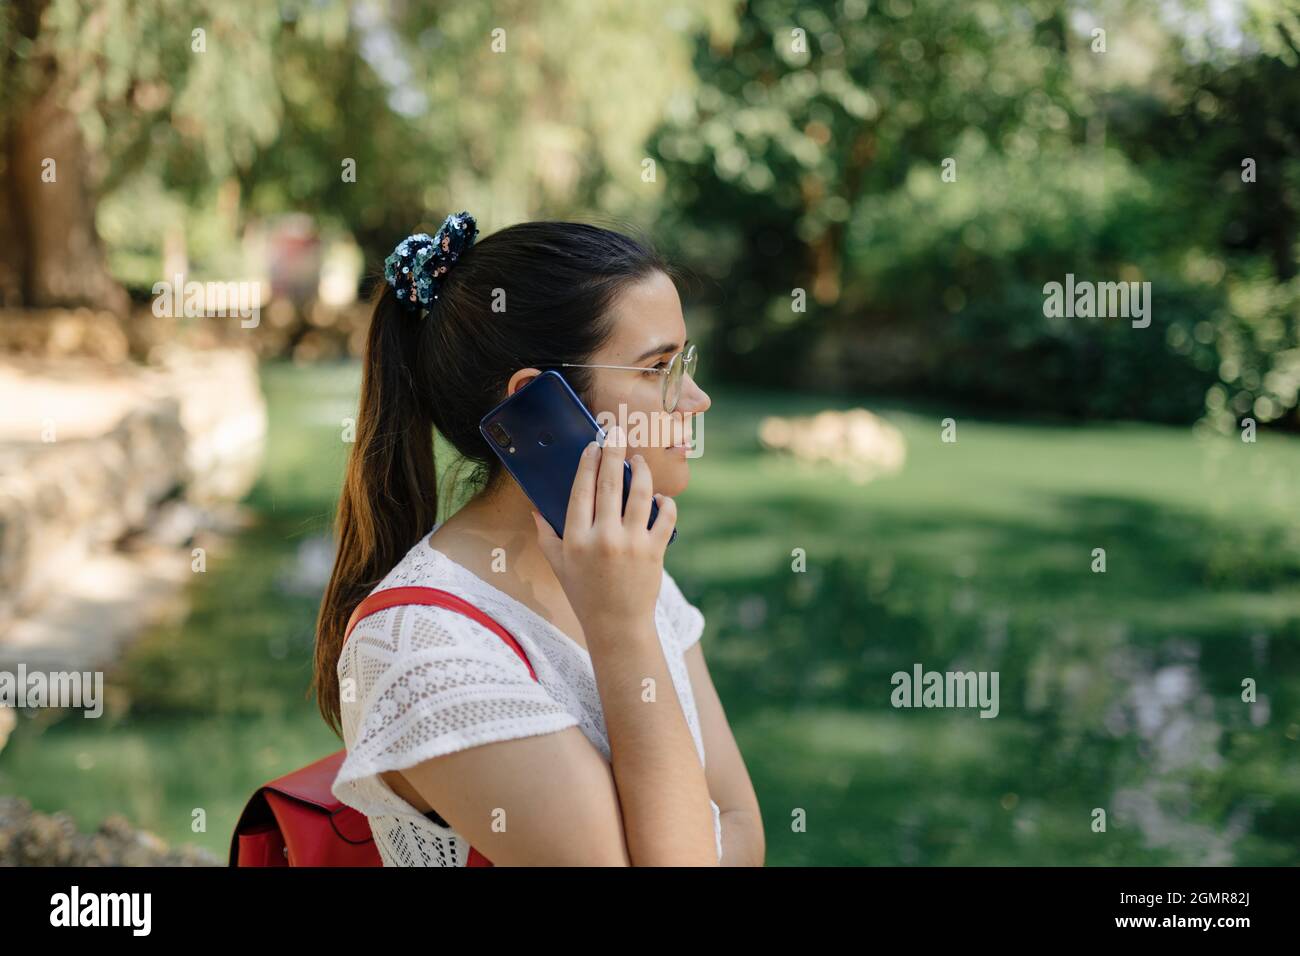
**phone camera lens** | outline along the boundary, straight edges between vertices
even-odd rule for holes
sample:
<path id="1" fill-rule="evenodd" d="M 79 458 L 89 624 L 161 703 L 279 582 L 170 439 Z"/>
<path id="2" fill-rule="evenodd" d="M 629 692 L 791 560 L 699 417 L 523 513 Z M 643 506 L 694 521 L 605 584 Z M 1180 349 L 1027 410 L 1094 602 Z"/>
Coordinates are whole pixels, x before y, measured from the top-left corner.
<path id="1" fill-rule="evenodd" d="M 489 431 L 494 441 L 500 446 L 504 448 L 508 447 L 511 443 L 510 435 L 500 423 L 494 422 L 489 427 Z"/>

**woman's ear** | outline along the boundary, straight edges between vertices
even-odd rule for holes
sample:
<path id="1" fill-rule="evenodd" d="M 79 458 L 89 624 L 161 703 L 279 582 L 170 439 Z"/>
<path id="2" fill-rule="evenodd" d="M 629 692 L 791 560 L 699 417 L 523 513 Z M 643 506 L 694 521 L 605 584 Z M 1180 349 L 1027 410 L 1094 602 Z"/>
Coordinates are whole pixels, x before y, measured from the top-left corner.
<path id="1" fill-rule="evenodd" d="M 512 375 L 507 384 L 506 397 L 511 397 L 521 388 L 533 379 L 541 374 L 540 369 L 530 367 L 518 370 Z"/>

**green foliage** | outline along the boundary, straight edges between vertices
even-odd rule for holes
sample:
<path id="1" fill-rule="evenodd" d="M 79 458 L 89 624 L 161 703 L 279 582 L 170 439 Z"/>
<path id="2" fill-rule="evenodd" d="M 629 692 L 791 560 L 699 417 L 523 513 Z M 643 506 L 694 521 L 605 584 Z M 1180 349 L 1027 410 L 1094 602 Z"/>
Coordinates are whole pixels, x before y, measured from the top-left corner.
<path id="1" fill-rule="evenodd" d="M 187 234 L 208 229 L 217 192 L 235 183 L 236 230 L 226 229 L 225 243 L 233 248 L 240 227 L 254 217 L 306 211 L 328 228 L 352 232 L 372 264 L 382 260 L 397 238 L 419 228 L 432 228 L 451 209 L 470 208 L 488 231 L 521 219 L 554 217 L 646 220 L 663 189 L 645 170 L 645 141 L 674 98 L 689 97 L 694 81 L 689 54 L 698 30 L 725 39 L 733 16 L 727 0 L 713 0 L 665 10 L 653 4 L 591 6 L 579 0 L 539 4 L 381 5 L 335 0 L 319 3 L 201 3 L 53 0 L 32 43 L 25 41 L 7 7 L 0 17 L 7 108 L 20 109 L 30 101 L 22 95 L 48 67 L 61 75 L 82 121 L 86 149 L 96 156 L 98 196 L 114 206 L 103 223 L 115 266 L 132 282 L 159 265 L 166 230 L 156 224 L 164 208 L 179 202 L 196 208 L 170 220 Z M 131 222 L 133 200 L 153 196 L 160 206 Z M 229 250 L 204 251 L 208 262 L 229 262 Z M 195 50 L 195 30 L 204 30 L 205 50 Z"/>
<path id="2" fill-rule="evenodd" d="M 1158 213 L 1159 189 L 1117 152 L 1086 158 L 1067 151 L 1021 159 L 992 155 L 974 133 L 969 146 L 956 151 L 956 182 L 944 182 L 937 168 L 915 167 L 899 189 L 860 207 L 848 230 L 845 261 L 859 283 L 861 329 L 836 326 L 834 334 L 869 336 L 872 331 L 899 328 L 928 344 L 913 366 L 911 386 L 927 394 L 1085 417 L 1131 417 L 1184 422 L 1195 417 L 1213 377 L 1209 348 L 1170 349 L 1167 337 L 1194 344 L 1192 335 L 1179 333 L 1209 319 L 1220 293 L 1209 283 L 1186 279 L 1177 256 L 1151 253 L 1173 247 L 1172 224 Z M 1062 317 L 1045 315 L 1045 284 L 1065 281 L 1068 273 L 1080 281 L 1151 282 L 1150 326 L 1137 329 L 1124 317 Z M 851 384 L 869 388 L 882 371 L 871 365 Z"/>
<path id="3" fill-rule="evenodd" d="M 565 0 L 548 4 L 489 3 L 446 6 L 404 5 L 394 8 L 345 4 L 352 12 L 351 25 L 338 46 L 325 47 L 313 36 L 287 35 L 277 48 L 276 75 L 287 115 L 281 133 L 243 177 L 252 210 L 263 214 L 303 208 L 354 233 L 373 264 L 383 259 L 397 238 L 419 228 L 433 229 L 447 212 L 470 208 L 488 231 L 518 220 L 550 217 L 645 218 L 658 200 L 659 188 L 642 180 L 645 138 L 660 120 L 671 97 L 691 89 L 690 42 L 699 28 L 725 34 L 729 4 L 716 0 L 666 11 L 654 5 L 601 5 Z M 345 159 L 355 162 L 355 181 L 345 181 L 340 166 Z"/>
<path id="4" fill-rule="evenodd" d="M 1300 275 L 1283 284 L 1278 282 L 1260 265 L 1254 274 L 1226 278 L 1227 296 L 1208 323 L 1193 330 L 1191 334 L 1212 337 L 1219 381 L 1208 391 L 1206 402 L 1208 417 L 1221 431 L 1233 430 L 1245 415 L 1262 424 L 1277 421 L 1288 415 L 1294 418 L 1300 397 Z M 1173 346 L 1178 349 L 1191 348 L 1182 337 Z"/>
<path id="5" fill-rule="evenodd" d="M 669 169 L 669 202 L 662 218 L 679 254 L 718 283 L 708 302 L 720 374 L 744 380 L 960 397 L 1030 412 L 1191 422 L 1205 411 L 1222 428 L 1248 410 L 1261 421 L 1296 421 L 1294 291 L 1300 218 L 1300 129 L 1294 15 L 1281 3 L 1257 3 L 1239 24 L 1247 39 L 1227 47 L 1205 28 L 1203 4 L 1162 7 L 1120 1 L 1088 14 L 1061 0 L 1015 5 L 897 0 L 848 3 L 745 4 L 734 47 L 721 51 L 701 40 L 695 61 L 702 85 L 693 105 L 673 113 L 651 143 Z M 1154 304 L 1151 327 L 1137 330 L 1118 320 L 1053 320 L 1043 316 L 1043 285 L 1069 274 L 1086 281 L 1151 281 Z M 1093 49 L 1092 27 L 1103 19 L 1114 41 L 1105 53 Z M 1260 181 L 1243 183 L 1243 157 L 1257 158 Z M 808 308 L 791 308 L 802 289 Z"/>
<path id="6" fill-rule="evenodd" d="M 761 347 L 770 335 L 778 339 L 781 354 L 790 355 L 792 329 L 822 323 L 861 299 L 850 271 L 841 274 L 846 226 L 858 208 L 900 187 L 913 165 L 926 160 L 936 168 L 970 129 L 1013 150 L 1031 151 L 1067 140 L 1072 108 L 1062 89 L 1066 71 L 1058 52 L 1064 42 L 1063 11 L 1051 3 L 1024 4 L 1009 16 L 999 4 L 954 5 L 935 0 L 839 3 L 826 1 L 793 8 L 771 2 L 745 5 L 735 46 L 721 52 L 701 40 L 695 62 L 702 84 L 693 106 L 670 117 L 651 145 L 664 159 L 670 178 L 666 233 L 678 236 L 682 255 L 709 250 L 699 269 L 709 275 L 728 278 L 727 307 L 721 312 L 716 345 L 725 373 L 758 377 L 769 367 L 772 350 Z M 812 306 L 806 314 L 790 316 L 789 297 L 793 288 L 806 289 Z"/>
<path id="7" fill-rule="evenodd" d="M 282 114 L 272 75 L 273 49 L 283 24 L 277 6 L 250 0 L 202 0 L 198 4 L 159 0 L 103 0 L 53 0 L 44 8 L 35 37 L 30 40 L 9 28 L 0 33 L 6 42 L 6 111 L 10 116 L 27 105 L 27 98 L 39 91 L 47 71 L 59 76 L 61 102 L 77 114 L 87 151 L 98 158 L 101 190 L 106 192 L 144 166 L 165 172 L 170 185 L 194 188 L 232 173 L 275 137 Z"/>
<path id="8" fill-rule="evenodd" d="M 1188 422 L 1203 413 L 1223 429 L 1248 413 L 1262 423 L 1300 426 L 1296 394 L 1296 278 L 1300 271 L 1300 22 L 1289 0 L 1259 0 L 1237 10 L 1198 1 L 1111 0 L 1085 9 L 1072 1 L 816 0 L 793 7 L 770 0 L 682 5 L 495 2 L 446 6 L 302 3 L 51 0 L 36 30 L 32 3 L 0 7 L 0 108 L 10 120 L 54 70 L 81 122 L 103 204 L 97 220 L 118 276 L 145 289 L 159 272 L 164 236 L 185 236 L 193 263 L 224 270 L 249 219 L 306 211 L 328 231 L 352 233 L 375 267 L 398 237 L 468 207 L 488 231 L 524 218 L 555 217 L 655 223 L 667 252 L 709 281 L 691 296 L 719 379 L 962 397 L 1021 411 Z M 1042 286 L 1069 273 L 1085 281 L 1151 281 L 1155 301 L 1151 328 L 1134 330 L 1115 320 L 1052 320 L 1042 314 Z M 1111 38 L 1104 53 L 1093 45 L 1099 23 Z"/>

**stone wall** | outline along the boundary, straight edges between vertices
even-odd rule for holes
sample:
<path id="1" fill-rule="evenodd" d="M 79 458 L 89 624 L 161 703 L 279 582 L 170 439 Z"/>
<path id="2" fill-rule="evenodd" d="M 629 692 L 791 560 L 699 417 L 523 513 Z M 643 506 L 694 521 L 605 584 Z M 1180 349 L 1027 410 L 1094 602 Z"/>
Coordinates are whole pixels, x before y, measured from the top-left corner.
<path id="1" fill-rule="evenodd" d="M 0 355 L 0 406 L 8 411 L 0 425 L 0 668 L 25 660 L 29 668 L 94 669 L 112 660 L 119 648 L 175 598 L 190 573 L 190 543 L 197 529 L 229 520 L 228 508 L 251 488 L 259 472 L 266 434 L 266 413 L 253 352 L 239 348 L 172 345 L 152 348 L 148 365 L 125 360 L 126 344 L 92 316 L 79 324 L 52 320 L 43 334 L 29 323 L 7 328 L 9 354 Z M 89 353 L 102 348 L 111 358 Z"/>

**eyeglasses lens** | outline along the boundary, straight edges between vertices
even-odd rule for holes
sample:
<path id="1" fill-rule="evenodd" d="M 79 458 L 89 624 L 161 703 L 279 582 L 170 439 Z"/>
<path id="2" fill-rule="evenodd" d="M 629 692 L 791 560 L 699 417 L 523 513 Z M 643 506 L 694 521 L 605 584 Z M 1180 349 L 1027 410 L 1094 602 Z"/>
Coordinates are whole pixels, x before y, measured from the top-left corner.
<path id="1" fill-rule="evenodd" d="M 665 407 L 668 412 L 672 412 L 679 400 L 685 375 L 689 375 L 694 378 L 698 355 L 696 348 L 693 344 L 683 353 L 678 353 L 671 361 L 665 384 Z"/>

